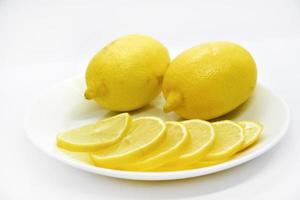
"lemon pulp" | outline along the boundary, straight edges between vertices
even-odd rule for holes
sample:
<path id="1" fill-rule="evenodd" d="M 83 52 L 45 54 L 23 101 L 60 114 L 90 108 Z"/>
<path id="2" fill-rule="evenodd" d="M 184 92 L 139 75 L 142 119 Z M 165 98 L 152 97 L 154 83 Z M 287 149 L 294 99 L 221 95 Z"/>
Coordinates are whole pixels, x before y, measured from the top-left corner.
<path id="1" fill-rule="evenodd" d="M 83 152 L 96 151 L 103 147 L 108 146 L 118 141 L 127 130 L 130 125 L 131 121 L 131 116 L 127 113 L 123 113 L 107 119 L 101 120 L 95 123 L 90 124 L 68 131 L 62 133 L 57 136 L 57 145 L 62 148 L 67 150 L 74 151 Z"/>

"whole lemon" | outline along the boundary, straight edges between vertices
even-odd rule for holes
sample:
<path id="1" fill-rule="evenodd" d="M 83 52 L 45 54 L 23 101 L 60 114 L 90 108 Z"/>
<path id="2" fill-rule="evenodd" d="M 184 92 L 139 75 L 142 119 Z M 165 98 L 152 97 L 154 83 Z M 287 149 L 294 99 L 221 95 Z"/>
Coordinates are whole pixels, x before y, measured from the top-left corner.
<path id="1" fill-rule="evenodd" d="M 170 62 L 169 54 L 166 48 L 158 41 L 148 36 L 135 34 L 124 36 L 116 40 L 109 44 L 97 53 L 90 62 L 86 71 L 86 79 L 87 89 L 85 92 L 86 99 L 93 99 L 100 105 L 105 108 L 115 111 L 128 111 L 140 108 L 146 105 L 160 93 L 162 80 L 164 74 Z"/>
<path id="2" fill-rule="evenodd" d="M 256 65 L 254 60 L 248 51 L 236 44 L 229 42 L 212 42 L 200 45 L 185 51 L 176 57 L 171 63 L 164 76 L 162 89 L 166 100 L 164 107 L 165 112 L 175 111 L 180 116 L 187 119 L 197 118 L 202 119 L 210 119 L 218 117 L 225 114 L 239 106 L 248 99 L 254 89 L 256 84 L 257 74 Z"/>

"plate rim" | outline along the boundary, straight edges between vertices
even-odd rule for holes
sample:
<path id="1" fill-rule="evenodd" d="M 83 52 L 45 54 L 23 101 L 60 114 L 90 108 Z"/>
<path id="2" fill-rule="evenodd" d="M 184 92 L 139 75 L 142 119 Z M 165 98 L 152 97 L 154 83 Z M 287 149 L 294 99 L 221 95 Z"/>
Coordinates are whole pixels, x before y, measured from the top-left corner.
<path id="1" fill-rule="evenodd" d="M 288 105 L 285 100 L 263 84 L 261 83 L 256 83 L 261 87 L 267 90 L 274 96 L 276 96 L 283 105 L 286 116 L 286 118 L 278 135 L 271 143 L 267 144 L 259 151 L 255 151 L 252 153 L 217 165 L 194 169 L 178 171 L 164 172 L 140 172 L 119 170 L 106 168 L 98 167 L 84 163 L 67 156 L 56 153 L 52 153 L 43 148 L 38 144 L 34 140 L 29 132 L 28 123 L 30 112 L 36 100 L 41 98 L 45 94 L 59 86 L 68 82 L 83 77 L 81 76 L 74 76 L 58 83 L 49 88 L 41 94 L 35 96 L 34 101 L 28 106 L 24 116 L 23 125 L 24 130 L 27 138 L 36 148 L 50 157 L 76 169 L 78 169 L 95 174 L 104 176 L 130 180 L 151 181 L 156 181 L 173 180 L 184 179 L 206 175 L 223 171 L 237 166 L 243 164 L 256 158 L 262 155 L 277 145 L 286 134 L 290 123 L 290 110 Z"/>

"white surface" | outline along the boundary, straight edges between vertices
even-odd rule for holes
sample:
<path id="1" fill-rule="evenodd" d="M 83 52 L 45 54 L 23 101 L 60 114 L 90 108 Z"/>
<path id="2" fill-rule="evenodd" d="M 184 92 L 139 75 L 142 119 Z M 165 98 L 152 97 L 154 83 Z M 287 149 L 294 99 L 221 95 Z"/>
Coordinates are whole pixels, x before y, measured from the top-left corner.
<path id="1" fill-rule="evenodd" d="M 64 153 L 55 146 L 55 140 L 58 133 L 75 128 L 88 123 L 97 121 L 114 115 L 115 113 L 99 107 L 95 102 L 85 100 L 83 96 L 85 89 L 85 82 L 84 77 L 80 76 L 59 83 L 53 88 L 33 100 L 32 104 L 26 113 L 24 126 L 28 137 L 33 144 L 47 155 L 76 168 L 93 173 L 118 178 L 136 180 L 169 180 L 182 179 L 200 176 L 210 174 L 232 168 L 255 158 L 261 155 L 269 150 L 281 140 L 286 133 L 289 122 L 289 109 L 283 100 L 261 85 L 257 86 L 255 91 L 251 98 L 248 102 L 234 112 L 222 117 L 225 119 L 230 119 L 235 121 L 250 120 L 256 120 L 264 125 L 264 131 L 260 141 L 251 148 L 241 153 L 233 159 L 227 162 L 214 166 L 198 169 L 174 172 L 164 172 L 160 173 L 156 172 L 134 172 L 115 170 L 96 167 L 90 164 L 90 161 L 84 162 L 74 159 Z M 145 109 L 130 113 L 133 118 L 143 116 L 156 116 L 168 121 L 171 120 L 176 120 L 179 118 L 174 113 L 168 114 L 164 113 L 162 109 L 164 102 L 163 97 L 159 96 Z M 86 161 L 84 154 L 82 158 Z"/>
<path id="2" fill-rule="evenodd" d="M 15 199 L 45 200 L 114 199 L 195 199 L 207 200 L 226 199 L 253 199 L 257 200 L 276 199 L 298 200 L 300 196 L 300 155 L 300 137 L 298 124 L 300 120 L 300 62 L 299 58 L 300 46 L 300 2 L 296 0 L 239 1 L 227 0 L 197 1 L 158 0 L 148 1 L 92 1 L 68 0 L 52 1 L 27 1 L 1 0 L 0 5 L 0 87 L 1 94 L 0 105 L 1 134 L 0 147 L 0 199 L 8 200 Z M 36 149 L 26 138 L 22 127 L 24 112 L 33 95 L 64 79 L 84 71 L 89 58 L 105 43 L 119 35 L 133 32 L 146 33 L 154 36 L 175 52 L 207 40 L 225 39 L 241 43 L 253 53 L 259 69 L 259 80 L 286 99 L 291 109 L 292 122 L 287 135 L 273 150 L 255 160 L 236 168 L 215 174 L 193 179 L 173 182 L 149 183 L 118 180 L 90 174 L 74 169 L 47 157 Z"/>

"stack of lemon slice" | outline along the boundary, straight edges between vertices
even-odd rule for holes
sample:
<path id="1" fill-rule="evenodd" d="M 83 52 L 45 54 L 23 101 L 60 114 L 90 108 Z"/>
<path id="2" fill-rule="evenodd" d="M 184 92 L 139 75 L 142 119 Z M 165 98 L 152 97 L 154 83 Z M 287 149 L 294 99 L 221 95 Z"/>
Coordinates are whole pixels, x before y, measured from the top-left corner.
<path id="1" fill-rule="evenodd" d="M 117 169 L 135 171 L 169 171 L 190 169 L 203 167 L 218 164 L 226 161 L 230 159 L 237 153 L 247 148 L 255 143 L 259 138 L 262 132 L 262 127 L 259 123 L 251 121 L 245 121 L 235 122 L 227 120 L 212 123 L 200 120 L 189 120 L 181 122 L 169 121 L 165 122 L 156 117 L 143 117 L 132 119 L 128 113 L 123 113 L 85 126 L 62 133 L 57 136 L 57 145 L 62 149 L 74 152 L 87 152 L 95 166 Z"/>

